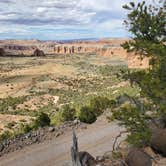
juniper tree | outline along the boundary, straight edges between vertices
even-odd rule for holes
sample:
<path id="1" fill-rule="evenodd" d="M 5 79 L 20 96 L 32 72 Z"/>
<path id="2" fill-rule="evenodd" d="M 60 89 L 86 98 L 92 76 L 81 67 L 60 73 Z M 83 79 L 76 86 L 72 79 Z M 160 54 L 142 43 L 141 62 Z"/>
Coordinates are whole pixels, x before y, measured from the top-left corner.
<path id="1" fill-rule="evenodd" d="M 141 88 L 141 97 L 148 99 L 148 104 L 140 110 L 138 106 L 134 111 L 133 108 L 127 108 L 125 112 L 124 109 L 114 112 L 113 117 L 121 121 L 127 128 L 131 133 L 128 138 L 132 143 L 137 144 L 145 142 L 148 142 L 147 138 L 149 135 L 148 125 L 147 123 L 148 119 L 152 119 L 157 116 L 163 119 L 166 126 L 166 0 L 158 0 L 149 5 L 145 1 L 138 3 L 131 2 L 128 4 L 123 6 L 128 12 L 128 19 L 124 21 L 125 24 L 128 30 L 132 35 L 132 39 L 126 42 L 121 46 L 129 52 L 134 52 L 140 55 L 141 58 L 148 57 L 150 61 L 150 65 L 149 69 L 142 71 L 136 71 L 126 76 Z M 147 110 L 152 112 L 151 117 L 146 115 Z"/>

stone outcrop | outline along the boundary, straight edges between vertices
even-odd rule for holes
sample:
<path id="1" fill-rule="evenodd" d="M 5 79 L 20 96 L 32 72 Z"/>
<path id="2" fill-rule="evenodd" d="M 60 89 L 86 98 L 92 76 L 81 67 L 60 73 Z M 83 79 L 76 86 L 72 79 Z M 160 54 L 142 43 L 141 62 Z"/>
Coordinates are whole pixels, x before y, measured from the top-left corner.
<path id="1" fill-rule="evenodd" d="M 0 48 L 0 56 L 5 56 L 5 50 L 2 48 Z"/>
<path id="2" fill-rule="evenodd" d="M 37 57 L 40 57 L 45 56 L 44 52 L 41 50 L 37 49 L 35 50 L 33 55 Z"/>
<path id="3" fill-rule="evenodd" d="M 157 151 L 158 152 L 164 155 L 165 157 L 166 155 L 166 129 L 158 129 L 152 133 L 151 142 L 151 147 Z"/>
<path id="4" fill-rule="evenodd" d="M 128 166 L 152 166 L 152 164 L 151 157 L 147 154 L 139 149 L 132 149 L 129 153 L 127 157 L 126 162 Z"/>
<path id="5" fill-rule="evenodd" d="M 54 53 L 57 54 L 76 54 L 91 53 L 96 53 L 99 49 L 95 47 L 90 47 L 87 45 L 81 46 L 83 45 L 78 46 L 80 45 L 57 45 L 59 46 L 55 46 L 54 49 Z"/>

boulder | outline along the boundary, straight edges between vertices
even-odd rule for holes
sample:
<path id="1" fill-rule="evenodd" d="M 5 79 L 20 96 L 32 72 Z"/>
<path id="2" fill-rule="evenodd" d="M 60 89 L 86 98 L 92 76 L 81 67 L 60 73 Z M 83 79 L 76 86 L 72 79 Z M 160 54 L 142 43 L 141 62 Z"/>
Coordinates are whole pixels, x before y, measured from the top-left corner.
<path id="1" fill-rule="evenodd" d="M 79 152 L 79 157 L 81 165 L 82 166 L 95 166 L 96 165 L 96 161 L 93 156 L 92 156 L 87 152 Z"/>
<path id="2" fill-rule="evenodd" d="M 163 155 L 166 156 L 166 129 L 158 129 L 154 131 L 153 131 L 150 143 L 152 148 Z"/>
<path id="3" fill-rule="evenodd" d="M 126 159 L 126 164 L 127 162 L 128 166 L 152 166 L 152 164 L 151 157 L 147 154 L 141 150 L 139 149 L 134 149 L 130 150 L 130 151 Z"/>
<path id="4" fill-rule="evenodd" d="M 36 49 L 34 52 L 34 56 L 38 57 L 45 56 L 44 52 L 42 50 Z"/>

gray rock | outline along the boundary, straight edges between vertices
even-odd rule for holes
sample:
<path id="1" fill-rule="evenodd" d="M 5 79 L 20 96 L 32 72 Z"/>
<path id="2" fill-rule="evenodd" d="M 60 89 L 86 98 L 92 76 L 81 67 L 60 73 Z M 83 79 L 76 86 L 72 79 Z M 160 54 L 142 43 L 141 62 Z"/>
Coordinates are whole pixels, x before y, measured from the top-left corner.
<path id="1" fill-rule="evenodd" d="M 96 159 L 96 161 L 101 162 L 105 161 L 104 160 L 104 157 L 102 156 L 97 156 Z"/>
<path id="2" fill-rule="evenodd" d="M 31 132 L 30 132 L 26 134 L 25 137 L 27 139 L 31 137 Z"/>
<path id="3" fill-rule="evenodd" d="M 166 155 L 166 129 L 158 129 L 152 133 L 151 142 L 150 140 L 151 146 L 152 148 L 158 152 L 164 155 L 165 157 Z"/>
<path id="4" fill-rule="evenodd" d="M 50 132 L 54 132 L 55 130 L 55 128 L 53 127 L 49 127 L 48 130 Z"/>
<path id="5" fill-rule="evenodd" d="M 80 120 L 76 119 L 73 121 L 74 125 L 80 124 Z"/>
<path id="6" fill-rule="evenodd" d="M 79 156 L 81 164 L 81 166 L 95 166 L 96 165 L 96 161 L 93 156 L 92 156 L 87 152 L 79 152 Z"/>
<path id="7" fill-rule="evenodd" d="M 128 165 L 129 166 L 152 166 L 152 164 L 151 157 L 147 154 L 141 150 L 139 149 L 134 149 L 130 150 L 130 151 L 127 157 L 126 162 Z"/>

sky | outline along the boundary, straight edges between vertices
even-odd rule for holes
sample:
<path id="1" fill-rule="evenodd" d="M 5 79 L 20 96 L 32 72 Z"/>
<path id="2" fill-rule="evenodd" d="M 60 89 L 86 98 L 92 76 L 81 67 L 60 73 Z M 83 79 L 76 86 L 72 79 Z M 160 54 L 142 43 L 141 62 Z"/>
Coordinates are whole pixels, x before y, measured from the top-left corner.
<path id="1" fill-rule="evenodd" d="M 123 24 L 123 20 L 126 19 L 126 13 L 122 6 L 132 0 L 0 0 L 0 39 L 28 39 L 51 40 L 62 40 L 75 39 L 98 38 L 104 38 L 111 37 L 113 38 L 128 37 L 129 35 L 124 25 Z M 139 0 L 135 0 L 136 3 Z"/>

